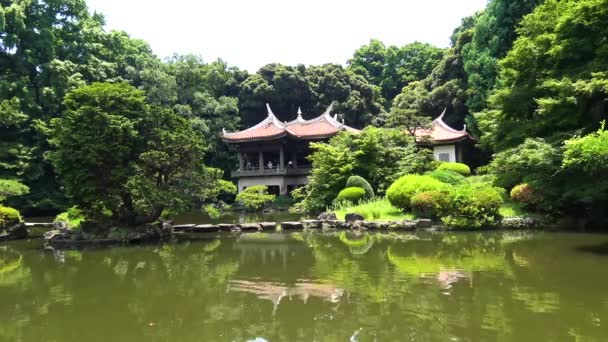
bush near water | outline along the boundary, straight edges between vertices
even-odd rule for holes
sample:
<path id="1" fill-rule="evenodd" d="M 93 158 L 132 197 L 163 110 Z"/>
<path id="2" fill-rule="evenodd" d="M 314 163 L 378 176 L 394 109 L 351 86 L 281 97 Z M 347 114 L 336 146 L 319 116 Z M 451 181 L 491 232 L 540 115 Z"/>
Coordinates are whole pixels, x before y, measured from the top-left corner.
<path id="1" fill-rule="evenodd" d="M 13 208 L 9 207 L 1 206 L 0 204 L 0 230 L 4 229 L 9 228 L 14 225 L 20 223 L 22 220 L 19 211 Z"/>

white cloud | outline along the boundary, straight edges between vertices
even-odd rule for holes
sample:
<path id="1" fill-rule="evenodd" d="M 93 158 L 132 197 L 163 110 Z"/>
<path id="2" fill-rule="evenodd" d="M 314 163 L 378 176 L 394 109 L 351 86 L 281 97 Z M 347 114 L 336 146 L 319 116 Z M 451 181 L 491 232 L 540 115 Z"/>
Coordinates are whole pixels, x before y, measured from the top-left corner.
<path id="1" fill-rule="evenodd" d="M 209 1 L 180 0 L 164 1 L 141 0 L 86 0 L 90 8 L 105 14 L 108 29 L 124 30 L 133 37 L 146 40 L 160 57 L 166 57 L 175 53 L 192 53 L 200 55 L 207 61 L 221 58 L 229 63 L 253 72 L 267 63 L 276 62 L 292 65 L 299 64 L 345 63 L 356 49 L 374 37 L 388 44 L 402 45 L 416 40 L 442 46 L 448 46 L 451 33 L 460 23 L 461 19 L 485 7 L 487 0 L 385 0 L 363 1 L 321 0 L 296 1 L 284 0 L 231 0 Z"/>

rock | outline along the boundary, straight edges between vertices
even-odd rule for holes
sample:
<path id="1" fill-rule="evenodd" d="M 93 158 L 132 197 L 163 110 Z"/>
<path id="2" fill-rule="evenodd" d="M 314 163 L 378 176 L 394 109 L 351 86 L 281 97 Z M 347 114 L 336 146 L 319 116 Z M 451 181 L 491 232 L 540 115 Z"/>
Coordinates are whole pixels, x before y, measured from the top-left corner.
<path id="1" fill-rule="evenodd" d="M 322 228 L 325 229 L 336 229 L 340 221 L 341 222 L 343 221 L 335 220 L 324 220 L 326 221 L 322 221 Z"/>
<path id="2" fill-rule="evenodd" d="M 408 231 L 414 230 L 417 228 L 416 221 L 404 220 L 402 221 L 396 221 L 390 222 L 388 228 L 390 229 Z"/>
<path id="3" fill-rule="evenodd" d="M 224 232 L 228 232 L 232 231 L 236 229 L 236 225 L 234 224 L 218 224 L 219 231 Z"/>
<path id="4" fill-rule="evenodd" d="M 174 222 L 172 221 L 161 221 L 161 235 L 164 236 L 170 236 L 173 234 L 174 230 L 174 225 L 173 227 Z"/>
<path id="5" fill-rule="evenodd" d="M 317 220 L 328 221 L 338 220 L 334 212 L 323 212 L 317 216 Z"/>
<path id="6" fill-rule="evenodd" d="M 262 222 L 258 224 L 261 226 L 261 230 L 268 231 L 276 231 L 278 226 L 279 225 L 275 222 Z"/>
<path id="7" fill-rule="evenodd" d="M 417 219 L 415 221 L 417 228 L 431 228 L 432 226 L 432 221 L 429 219 Z"/>
<path id="8" fill-rule="evenodd" d="M 304 228 L 309 229 L 319 229 L 323 228 L 323 221 L 319 220 L 302 220 L 302 225 L 303 223 Z"/>
<path id="9" fill-rule="evenodd" d="M 389 227 L 391 223 L 389 222 L 378 222 L 377 225 L 379 230 L 387 230 Z"/>
<path id="10" fill-rule="evenodd" d="M 348 227 L 347 222 L 339 220 L 337 220 L 336 223 L 336 228 L 339 229 L 347 229 Z"/>
<path id="11" fill-rule="evenodd" d="M 53 222 L 53 226 L 52 224 L 53 230 L 69 229 L 68 224 L 69 223 L 62 221 L 56 221 L 58 222 Z"/>
<path id="12" fill-rule="evenodd" d="M 244 224 L 240 224 L 239 227 L 241 231 L 258 231 L 262 230 L 262 228 L 260 224 L 256 223 L 246 223 Z"/>
<path id="13" fill-rule="evenodd" d="M 217 232 L 220 230 L 219 229 L 218 225 L 208 224 L 203 224 L 201 225 L 197 225 L 191 228 L 191 231 L 197 233 L 204 233 Z"/>
<path id="14" fill-rule="evenodd" d="M 174 231 L 179 232 L 184 232 L 191 231 L 193 227 L 197 226 L 194 224 L 184 224 L 182 225 L 177 225 L 173 226 Z"/>
<path id="15" fill-rule="evenodd" d="M 354 230 L 362 230 L 360 229 L 364 228 L 363 223 L 363 221 L 358 220 L 356 221 L 350 221 L 352 222 L 346 221 L 345 224 L 347 229 Z"/>
<path id="16" fill-rule="evenodd" d="M 44 239 L 48 241 L 63 240 L 67 240 L 71 239 L 70 234 L 63 231 L 57 230 L 52 230 L 44 233 Z"/>
<path id="17" fill-rule="evenodd" d="M 538 227 L 538 223 L 534 219 L 530 218 L 522 217 L 512 217 L 508 218 L 503 218 L 499 225 L 500 229 L 534 229 Z"/>
<path id="18" fill-rule="evenodd" d="M 304 227 L 302 223 L 300 222 L 282 222 L 281 224 L 282 230 L 290 230 L 303 229 Z"/>
<path id="19" fill-rule="evenodd" d="M 345 216 L 345 221 L 347 222 L 362 221 L 366 219 L 361 215 L 357 213 L 347 213 Z"/>
<path id="20" fill-rule="evenodd" d="M 379 228 L 379 224 L 375 222 L 367 221 L 363 221 L 362 224 L 363 227 L 370 230 L 376 230 Z"/>

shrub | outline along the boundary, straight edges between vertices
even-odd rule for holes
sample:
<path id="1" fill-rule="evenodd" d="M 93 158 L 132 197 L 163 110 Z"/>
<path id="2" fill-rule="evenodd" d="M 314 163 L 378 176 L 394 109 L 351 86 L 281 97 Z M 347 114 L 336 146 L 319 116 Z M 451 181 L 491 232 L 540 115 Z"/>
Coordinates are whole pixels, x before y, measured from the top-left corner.
<path id="1" fill-rule="evenodd" d="M 419 217 L 428 218 L 435 218 L 440 216 L 444 209 L 447 204 L 447 193 L 442 191 L 425 191 L 417 194 L 411 197 L 411 204 L 412 210 L 415 215 Z"/>
<path id="2" fill-rule="evenodd" d="M 462 184 L 451 189 L 447 197 L 447 204 L 441 218 L 444 224 L 449 228 L 463 229 L 464 228 L 479 228 L 494 225 L 500 217 L 499 211 L 503 202 L 501 189 L 485 185 L 466 184 Z"/>
<path id="3" fill-rule="evenodd" d="M 56 216 L 54 222 L 63 222 L 67 223 L 68 227 L 71 229 L 76 229 L 80 228 L 80 224 L 85 220 L 85 216 L 82 210 L 80 210 L 77 206 L 73 206 L 66 211 Z"/>
<path id="4" fill-rule="evenodd" d="M 407 210 L 411 208 L 410 198 L 420 192 L 440 190 L 446 189 L 447 185 L 429 176 L 413 175 L 407 175 L 400 178 L 391 185 L 387 191 L 387 198 L 392 205 L 403 210 Z"/>
<path id="5" fill-rule="evenodd" d="M 251 210 L 258 210 L 262 208 L 267 202 L 271 202 L 275 199 L 275 195 L 267 194 L 267 186 L 263 185 L 255 185 L 247 188 L 236 196 L 236 201 L 240 202 L 247 208 Z"/>
<path id="6" fill-rule="evenodd" d="M 471 175 L 471 171 L 469 167 L 465 164 L 459 163 L 449 163 L 445 162 L 447 163 L 443 163 L 436 169 L 439 170 L 447 170 L 455 172 L 460 174 L 464 176 L 468 176 Z"/>
<path id="7" fill-rule="evenodd" d="M 538 193 L 534 191 L 532 187 L 527 183 L 523 183 L 516 186 L 511 190 L 510 195 L 511 199 L 515 201 L 523 204 L 528 207 L 532 207 L 539 203 L 540 199 Z"/>
<path id="8" fill-rule="evenodd" d="M 209 217 L 210 218 L 214 220 L 219 218 L 221 217 L 221 213 L 219 209 L 217 208 L 212 204 L 208 204 L 202 208 L 203 210 Z"/>
<path id="9" fill-rule="evenodd" d="M 442 182 L 447 184 L 456 185 L 462 183 L 462 182 L 465 178 L 466 177 L 461 174 L 453 171 L 447 170 L 436 170 L 428 174 L 429 176 Z"/>
<path id="10" fill-rule="evenodd" d="M 362 188 L 365 190 L 367 198 L 371 198 L 375 196 L 374 190 L 373 189 L 369 182 L 363 178 L 364 177 L 353 175 L 355 176 L 350 176 L 347 180 L 346 187 L 357 187 Z"/>
<path id="11" fill-rule="evenodd" d="M 7 197 L 23 195 L 29 193 L 29 187 L 26 186 L 18 182 L 19 181 L 4 179 L 0 179 L 0 202 L 7 198 Z"/>
<path id="12" fill-rule="evenodd" d="M 0 230 L 8 228 L 22 221 L 20 214 L 16 209 L 10 207 L 0 206 Z"/>
<path id="13" fill-rule="evenodd" d="M 335 201 L 338 203 L 347 202 L 353 203 L 357 203 L 366 196 L 366 190 L 360 187 L 348 187 L 340 191 Z"/>

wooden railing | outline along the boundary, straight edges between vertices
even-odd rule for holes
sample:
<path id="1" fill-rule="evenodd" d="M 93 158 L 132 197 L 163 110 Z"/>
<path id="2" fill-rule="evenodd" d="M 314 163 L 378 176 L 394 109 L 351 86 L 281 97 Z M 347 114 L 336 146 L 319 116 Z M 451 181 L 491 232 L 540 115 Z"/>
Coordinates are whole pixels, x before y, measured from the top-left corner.
<path id="1" fill-rule="evenodd" d="M 265 169 L 261 170 L 259 169 L 255 169 L 235 170 L 231 172 L 232 177 L 247 177 L 270 176 L 275 176 L 298 175 L 308 175 L 311 171 L 311 167 L 298 167 L 294 168 L 279 168 Z"/>

